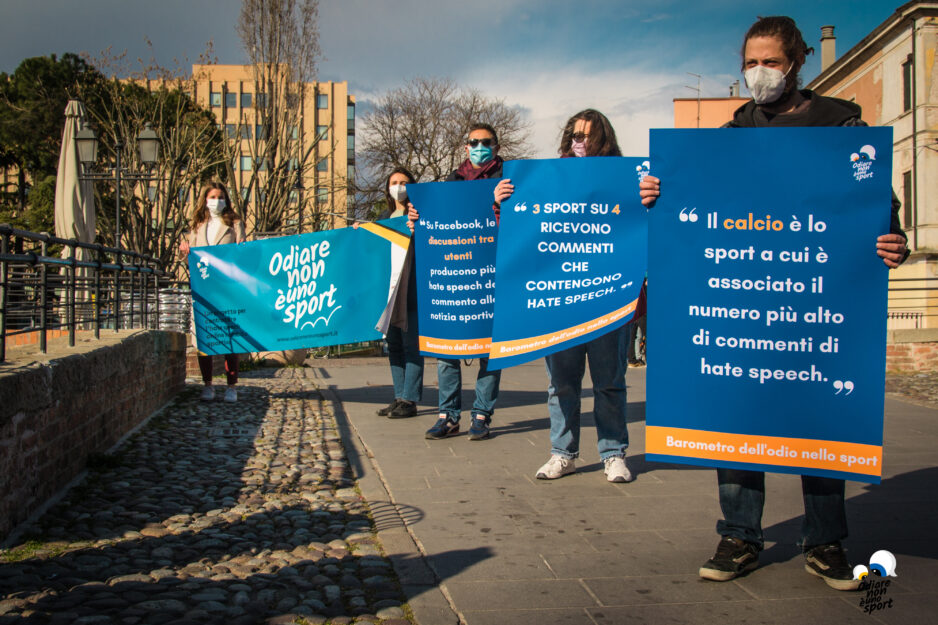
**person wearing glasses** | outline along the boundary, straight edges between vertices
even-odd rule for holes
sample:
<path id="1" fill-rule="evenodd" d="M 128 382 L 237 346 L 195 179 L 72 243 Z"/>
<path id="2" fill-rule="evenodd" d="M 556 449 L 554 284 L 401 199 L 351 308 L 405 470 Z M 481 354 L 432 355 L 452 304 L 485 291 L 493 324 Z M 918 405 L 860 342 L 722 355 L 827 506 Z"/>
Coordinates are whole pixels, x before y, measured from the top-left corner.
<path id="1" fill-rule="evenodd" d="M 865 126 L 859 106 L 852 102 L 822 96 L 812 91 L 799 89 L 800 71 L 810 50 L 793 20 L 785 16 L 770 16 L 757 20 L 745 35 L 742 50 L 742 72 L 753 98 L 735 111 L 733 119 L 725 124 L 725 128 L 825 126 L 846 127 Z M 718 521 L 716 528 L 721 538 L 715 553 L 697 572 L 701 578 L 719 582 L 728 581 L 757 568 L 764 544 L 762 519 L 765 497 L 765 473 L 760 471 L 719 468 L 717 474 L 719 499 L 724 518 Z M 807 572 L 820 578 L 833 589 L 848 591 L 857 589 L 861 583 L 854 576 L 841 542 L 848 535 L 845 505 L 845 482 L 841 479 L 803 475 L 801 479 L 805 512 L 801 543 Z M 908 256 L 907 241 L 898 217 L 899 200 L 892 195 L 890 233 L 878 236 L 874 250 L 888 268 L 898 267 Z M 643 204 L 652 207 L 661 193 L 660 179 L 648 175 L 639 184 Z"/>
<path id="2" fill-rule="evenodd" d="M 467 159 L 447 177 L 446 181 L 476 180 L 501 177 L 503 160 L 498 156 L 499 146 L 496 131 L 490 124 L 476 123 L 470 125 L 466 147 Z M 440 358 L 438 362 L 439 413 L 437 421 L 425 434 L 427 439 L 441 439 L 457 434 L 460 430 L 461 398 L 462 381 L 460 360 Z M 479 369 L 475 386 L 475 398 L 472 408 L 472 417 L 469 430 L 469 440 L 482 440 L 489 437 L 491 420 L 499 390 L 501 370 L 488 371 L 488 358 L 482 357 L 479 361 Z M 409 204 L 408 216 L 410 227 L 419 219 L 419 213 Z"/>
<path id="3" fill-rule="evenodd" d="M 594 399 L 593 413 L 598 437 L 597 445 L 607 481 L 615 483 L 629 482 L 633 479 L 624 459 L 629 442 L 626 418 L 626 373 L 630 332 L 627 324 L 585 343 L 545 356 L 549 381 L 548 392 L 548 407 L 550 422 L 551 458 L 536 471 L 536 479 L 556 479 L 574 472 L 579 450 L 582 384 L 587 359 L 590 367 Z M 622 156 L 614 130 L 604 114 L 592 109 L 586 109 L 571 117 L 566 124 L 562 133 L 559 151 L 561 158 L 592 156 Z M 500 205 L 513 193 L 514 188 L 509 179 L 503 179 L 494 190 L 496 203 Z"/>

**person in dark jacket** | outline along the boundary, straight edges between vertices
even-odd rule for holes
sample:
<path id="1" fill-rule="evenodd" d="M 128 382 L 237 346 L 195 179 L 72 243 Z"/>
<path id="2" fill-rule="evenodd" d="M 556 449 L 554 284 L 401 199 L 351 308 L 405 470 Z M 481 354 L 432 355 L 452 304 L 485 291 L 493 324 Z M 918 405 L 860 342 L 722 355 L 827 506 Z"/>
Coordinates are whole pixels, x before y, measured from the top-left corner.
<path id="1" fill-rule="evenodd" d="M 501 177 L 503 160 L 498 156 L 499 147 L 496 130 L 491 126 L 483 123 L 471 124 L 465 148 L 467 159 L 447 177 L 446 181 L 476 180 Z M 424 435 L 429 439 L 442 439 L 458 433 L 460 428 L 462 375 L 460 359 L 438 358 L 439 415 L 436 422 Z M 469 440 L 481 440 L 489 437 L 491 420 L 499 390 L 501 370 L 488 371 L 488 358 L 483 357 L 479 359 L 479 370 L 475 386 L 475 399 L 473 403 L 469 435 Z M 411 228 L 419 218 L 419 213 L 411 205 L 408 212 Z"/>
<path id="2" fill-rule="evenodd" d="M 751 26 L 745 37 L 742 51 L 744 76 L 753 98 L 736 111 L 732 120 L 723 127 L 731 128 L 812 126 L 866 126 L 861 117 L 861 108 L 854 103 L 818 95 L 812 91 L 798 89 L 799 72 L 810 50 L 793 20 L 787 16 L 763 17 Z M 716 552 L 698 571 L 701 578 L 717 581 L 727 581 L 758 567 L 758 553 L 764 548 L 761 521 L 765 495 L 764 472 L 717 468 L 720 504 L 725 518 L 717 522 L 717 531 L 722 536 Z M 831 587 L 838 590 L 856 590 L 861 582 L 855 579 L 840 541 L 847 537 L 844 480 L 804 475 L 801 480 L 806 512 L 802 527 L 802 543 L 806 571 L 821 578 Z M 898 219 L 899 202 L 893 195 L 890 233 L 879 236 L 876 243 L 877 253 L 889 268 L 897 267 L 908 255 L 905 236 Z M 648 175 L 640 184 L 640 194 L 645 205 L 652 206 L 660 193 L 660 180 Z"/>

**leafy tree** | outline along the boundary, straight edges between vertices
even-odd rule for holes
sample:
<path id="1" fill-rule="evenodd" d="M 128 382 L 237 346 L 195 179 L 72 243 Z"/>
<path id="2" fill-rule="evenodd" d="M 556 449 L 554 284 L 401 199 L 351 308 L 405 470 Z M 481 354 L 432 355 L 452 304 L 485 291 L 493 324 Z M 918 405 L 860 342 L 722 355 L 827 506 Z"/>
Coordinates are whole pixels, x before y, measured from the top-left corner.
<path id="1" fill-rule="evenodd" d="M 29 181 L 42 181 L 50 175 L 54 176 L 57 168 L 64 122 L 64 113 L 68 100 L 82 93 L 93 93 L 103 80 L 103 76 L 93 67 L 76 55 L 68 53 L 59 58 L 55 56 L 26 58 L 12 74 L 0 73 L 0 166 L 17 171 L 17 181 L 0 194 L 0 206 L 4 219 L 20 227 L 53 231 L 52 214 L 28 216 L 26 209 L 30 195 Z"/>

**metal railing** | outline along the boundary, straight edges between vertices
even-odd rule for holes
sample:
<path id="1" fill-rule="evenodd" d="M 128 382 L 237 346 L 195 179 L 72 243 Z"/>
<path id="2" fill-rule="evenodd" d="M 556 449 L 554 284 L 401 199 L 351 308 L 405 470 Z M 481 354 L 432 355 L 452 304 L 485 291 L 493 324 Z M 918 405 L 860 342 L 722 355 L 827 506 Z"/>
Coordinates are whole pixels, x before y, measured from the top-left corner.
<path id="1" fill-rule="evenodd" d="M 49 335 L 58 336 L 67 334 L 69 347 L 75 345 L 76 330 L 91 330 L 98 339 L 102 329 L 151 328 L 161 327 L 161 305 L 168 300 L 160 296 L 173 278 L 164 272 L 156 259 L 136 252 L 21 230 L 7 225 L 0 225 L 0 362 L 6 360 L 7 341 L 22 338 L 25 343 L 37 342 L 41 352 L 46 353 Z M 60 246 L 63 251 L 61 256 L 50 255 L 50 248 Z"/>
<path id="2" fill-rule="evenodd" d="M 889 310 L 887 314 L 887 329 L 917 329 L 929 327 L 938 327 L 938 277 L 926 277 L 924 278 L 894 278 L 889 281 Z"/>

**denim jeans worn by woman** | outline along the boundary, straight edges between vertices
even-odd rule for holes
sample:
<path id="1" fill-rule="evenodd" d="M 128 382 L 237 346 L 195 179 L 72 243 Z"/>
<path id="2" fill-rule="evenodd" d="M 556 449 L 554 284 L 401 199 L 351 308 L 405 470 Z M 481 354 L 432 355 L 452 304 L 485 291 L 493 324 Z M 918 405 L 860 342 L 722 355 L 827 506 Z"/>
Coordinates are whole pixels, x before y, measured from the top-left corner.
<path id="1" fill-rule="evenodd" d="M 424 357 L 420 355 L 415 271 L 411 271 L 407 295 L 407 319 L 408 327 L 406 331 L 394 326 L 389 328 L 386 337 L 395 401 L 382 412 L 392 418 L 399 417 L 412 416 L 416 414 L 416 403 L 422 399 L 424 368 Z"/>
<path id="2" fill-rule="evenodd" d="M 594 403 L 593 414 L 597 432 L 597 445 L 600 458 L 606 463 L 616 459 L 623 461 L 629 443 L 626 418 L 627 394 L 625 379 L 630 328 L 627 324 L 586 343 L 549 355 L 545 358 L 549 377 L 548 406 L 550 418 L 551 460 L 538 471 L 537 478 L 552 479 L 574 471 L 574 460 L 579 456 L 582 382 L 588 359 L 593 387 Z M 613 481 L 629 481 L 632 475 L 618 466 Z"/>

